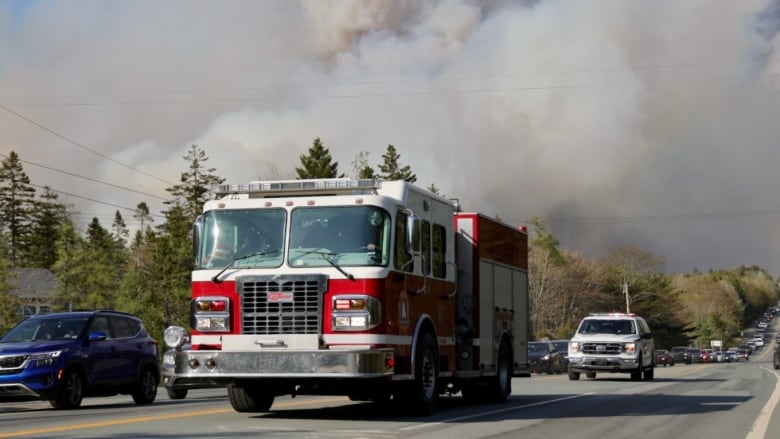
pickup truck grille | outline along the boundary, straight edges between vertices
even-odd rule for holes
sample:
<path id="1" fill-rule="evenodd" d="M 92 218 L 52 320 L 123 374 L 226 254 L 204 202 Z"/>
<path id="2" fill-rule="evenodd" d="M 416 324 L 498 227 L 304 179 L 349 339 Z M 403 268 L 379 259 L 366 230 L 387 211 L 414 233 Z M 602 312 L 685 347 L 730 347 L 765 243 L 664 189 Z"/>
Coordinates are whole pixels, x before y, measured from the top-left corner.
<path id="1" fill-rule="evenodd" d="M 327 285 L 327 277 L 323 275 L 307 275 L 303 276 L 248 276 L 237 279 L 237 287 L 240 298 L 240 313 L 242 334 L 319 334 L 321 330 L 322 297 Z"/>
<path id="2" fill-rule="evenodd" d="M 623 352 L 623 345 L 619 343 L 584 343 L 582 347 L 582 352 L 586 354 L 616 355 Z"/>

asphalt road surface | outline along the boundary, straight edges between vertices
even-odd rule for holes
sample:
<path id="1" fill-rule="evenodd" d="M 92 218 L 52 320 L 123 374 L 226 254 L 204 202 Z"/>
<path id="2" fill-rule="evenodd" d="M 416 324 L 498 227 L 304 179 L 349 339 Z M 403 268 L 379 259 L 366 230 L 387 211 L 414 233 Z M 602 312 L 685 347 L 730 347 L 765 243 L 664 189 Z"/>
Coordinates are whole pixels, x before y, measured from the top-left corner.
<path id="1" fill-rule="evenodd" d="M 436 412 L 431 416 L 418 418 L 401 415 L 380 405 L 352 402 L 343 397 L 321 396 L 279 397 L 268 414 L 237 413 L 231 407 L 224 389 L 193 390 L 185 400 L 169 400 L 162 389 L 153 405 L 137 406 L 129 396 L 85 399 L 82 408 L 70 411 L 54 410 L 46 402 L 0 403 L 0 438 L 207 438 L 211 439 L 256 437 L 271 438 L 436 438 L 456 439 L 477 438 L 564 438 L 591 439 L 618 438 L 665 439 L 686 437 L 716 439 L 756 439 L 780 437 L 780 420 L 778 374 L 771 365 L 772 343 L 748 362 L 713 364 L 680 365 L 657 368 L 654 382 L 632 382 L 627 375 L 603 374 L 592 380 L 569 381 L 567 375 L 540 375 L 513 379 L 513 393 L 505 405 L 468 405 L 457 395 L 442 398 Z"/>

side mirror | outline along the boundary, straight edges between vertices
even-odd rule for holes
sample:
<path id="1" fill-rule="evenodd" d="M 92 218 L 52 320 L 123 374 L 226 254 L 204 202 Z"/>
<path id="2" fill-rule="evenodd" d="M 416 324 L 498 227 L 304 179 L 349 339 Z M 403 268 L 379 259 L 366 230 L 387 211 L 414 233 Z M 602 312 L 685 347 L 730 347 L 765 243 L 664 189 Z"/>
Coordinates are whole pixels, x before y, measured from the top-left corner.
<path id="1" fill-rule="evenodd" d="M 414 247 L 415 239 L 418 235 L 416 232 L 416 230 L 420 224 L 419 219 L 413 211 L 407 209 L 406 227 L 407 235 L 406 240 L 407 248 L 410 255 L 413 255 L 415 251 Z"/>
<path id="2" fill-rule="evenodd" d="M 198 250 L 200 246 L 200 237 L 202 225 L 202 218 L 203 217 L 199 216 L 194 223 L 192 227 L 192 255 L 196 260 L 198 256 Z"/>

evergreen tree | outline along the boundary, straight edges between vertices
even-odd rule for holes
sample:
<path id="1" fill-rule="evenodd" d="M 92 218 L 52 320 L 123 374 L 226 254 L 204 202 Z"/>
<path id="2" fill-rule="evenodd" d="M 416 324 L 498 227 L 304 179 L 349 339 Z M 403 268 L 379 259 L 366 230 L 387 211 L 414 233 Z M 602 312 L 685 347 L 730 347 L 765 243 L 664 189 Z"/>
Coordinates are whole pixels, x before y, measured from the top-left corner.
<path id="1" fill-rule="evenodd" d="M 355 177 L 359 179 L 375 179 L 376 177 L 375 171 L 371 167 L 368 163 L 368 159 L 369 151 L 361 151 L 355 158 L 352 163 Z"/>
<path id="2" fill-rule="evenodd" d="M 66 205 L 58 202 L 58 194 L 46 186 L 44 192 L 36 203 L 36 207 L 32 214 L 32 226 L 28 244 L 24 251 L 24 259 L 26 267 L 51 269 L 57 258 L 56 244 L 62 224 L 68 217 Z"/>
<path id="3" fill-rule="evenodd" d="M 21 319 L 22 301 L 12 290 L 7 280 L 11 277 L 10 263 L 5 256 L 0 256 L 0 300 L 4 304 L 0 311 L 0 334 L 3 334 L 17 323 Z M 5 242 L 0 241 L 0 247 L 5 247 Z M 0 254 L 4 254 L 7 252 L 3 251 Z"/>
<path id="4" fill-rule="evenodd" d="M 302 167 L 296 169 L 299 179 L 307 179 L 344 177 L 344 174 L 338 175 L 338 162 L 333 162 L 328 147 L 326 149 L 319 138 L 315 138 L 311 147 L 308 155 L 300 155 Z"/>
<path id="5" fill-rule="evenodd" d="M 386 153 L 382 155 L 383 164 L 379 165 L 380 172 L 379 177 L 384 180 L 404 180 L 410 183 L 416 182 L 416 175 L 412 174 L 410 166 L 402 166 L 399 164 L 400 156 L 393 145 L 389 143 Z"/>
<path id="6" fill-rule="evenodd" d="M 20 249 L 24 247 L 29 236 L 31 227 L 31 218 L 34 205 L 35 189 L 30 184 L 29 178 L 24 172 L 21 161 L 15 152 L 11 151 L 9 155 L 3 160 L 0 166 L 0 226 L 3 232 L 7 234 L 9 241 L 9 257 L 12 269 L 18 268 Z"/>
<path id="7" fill-rule="evenodd" d="M 175 200 L 166 202 L 166 204 L 179 203 L 184 210 L 184 214 L 192 224 L 202 211 L 203 205 L 210 197 L 212 186 L 220 184 L 224 182 L 224 178 L 220 178 L 215 174 L 216 168 L 206 168 L 205 163 L 208 159 L 204 151 L 196 145 L 192 145 L 187 154 L 183 158 L 189 162 L 189 167 L 188 171 L 181 174 L 180 183 L 166 189 L 169 193 L 175 197 Z"/>

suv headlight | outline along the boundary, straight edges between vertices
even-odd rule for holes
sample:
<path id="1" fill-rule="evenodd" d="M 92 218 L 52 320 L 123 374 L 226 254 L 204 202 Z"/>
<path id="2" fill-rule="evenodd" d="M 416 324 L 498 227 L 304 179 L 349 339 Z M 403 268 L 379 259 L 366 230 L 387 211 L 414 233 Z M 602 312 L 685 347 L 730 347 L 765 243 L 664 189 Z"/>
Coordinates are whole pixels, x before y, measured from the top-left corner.
<path id="1" fill-rule="evenodd" d="M 53 351 L 33 354 L 30 357 L 30 361 L 33 362 L 34 360 L 34 367 L 47 367 L 55 364 L 58 359 L 63 352 L 61 349 L 57 351 Z"/>

